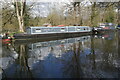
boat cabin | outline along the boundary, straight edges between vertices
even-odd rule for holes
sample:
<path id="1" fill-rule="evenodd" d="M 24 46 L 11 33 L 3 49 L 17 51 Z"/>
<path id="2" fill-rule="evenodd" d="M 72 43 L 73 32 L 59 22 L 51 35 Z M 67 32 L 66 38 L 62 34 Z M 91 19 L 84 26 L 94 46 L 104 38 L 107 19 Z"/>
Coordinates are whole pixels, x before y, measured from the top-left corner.
<path id="1" fill-rule="evenodd" d="M 100 23 L 99 26 L 100 27 L 104 29 L 115 29 L 116 25 L 112 23 Z"/>
<path id="2" fill-rule="evenodd" d="M 91 32 L 92 30 L 92 28 L 88 26 L 66 26 L 64 27 L 28 27 L 26 30 L 28 35 L 29 34 L 43 34 L 56 33 L 63 33 L 76 32 Z"/>

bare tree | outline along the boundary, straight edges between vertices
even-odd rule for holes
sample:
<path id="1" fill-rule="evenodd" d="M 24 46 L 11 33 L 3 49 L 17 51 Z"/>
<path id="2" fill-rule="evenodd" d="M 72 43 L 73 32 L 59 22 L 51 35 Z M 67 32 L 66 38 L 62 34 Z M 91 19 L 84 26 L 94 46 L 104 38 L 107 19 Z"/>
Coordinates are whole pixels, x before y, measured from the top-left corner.
<path id="1" fill-rule="evenodd" d="M 19 2 L 16 0 L 14 0 L 15 7 L 18 20 L 19 26 L 19 30 L 20 32 L 24 32 L 24 20 L 25 10 L 26 4 L 26 0 L 20 0 Z"/>

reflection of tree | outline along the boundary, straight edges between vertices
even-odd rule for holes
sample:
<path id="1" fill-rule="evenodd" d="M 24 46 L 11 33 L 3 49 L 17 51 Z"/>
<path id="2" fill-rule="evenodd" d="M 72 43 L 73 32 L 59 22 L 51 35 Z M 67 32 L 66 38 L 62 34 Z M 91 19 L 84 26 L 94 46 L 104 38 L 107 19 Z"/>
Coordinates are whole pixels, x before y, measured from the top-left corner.
<path id="1" fill-rule="evenodd" d="M 118 31 L 118 55 L 120 59 L 120 31 Z"/>
<path id="2" fill-rule="evenodd" d="M 73 43 L 72 48 L 73 46 L 73 51 L 69 51 L 66 53 L 67 55 L 64 54 L 63 56 L 65 59 L 63 61 L 64 66 L 63 67 L 64 73 L 70 75 L 70 77 L 78 78 L 82 77 L 83 73 L 82 74 L 82 69 L 80 67 L 80 58 L 79 60 L 80 54 L 80 41 L 77 45 L 77 43 Z M 69 55 L 71 56 L 66 56 Z M 78 44 L 78 48 L 77 46 Z"/>
<path id="3" fill-rule="evenodd" d="M 104 59 L 102 59 L 104 64 L 106 65 L 106 68 L 111 65 L 110 62 L 110 58 L 109 60 L 110 56 L 109 58 L 110 54 L 112 58 L 113 56 L 112 52 L 113 54 L 115 50 L 113 46 L 113 44 L 115 42 L 111 41 L 106 40 L 108 41 L 104 40 L 105 43 L 103 45 L 103 53 L 102 58 Z M 113 51 L 113 49 L 114 49 L 114 50 Z M 112 61 L 112 60 L 111 59 L 111 61 Z"/>
<path id="4" fill-rule="evenodd" d="M 106 39 L 103 39 L 104 44 L 103 42 L 102 45 L 103 48 L 101 49 L 101 53 L 103 54 L 99 54 L 101 57 L 100 56 L 101 60 L 100 58 L 101 62 L 99 66 L 99 70 L 100 69 L 104 72 L 112 73 L 112 70 L 114 73 L 115 69 L 114 70 L 115 66 L 113 64 L 115 63 L 113 62 L 117 60 L 117 55 L 116 44 L 115 46 L 116 41 L 115 37 L 111 40 L 110 38 L 110 40 Z M 111 35 L 115 36 L 115 34 L 115 33 L 110 32 L 112 33 L 107 35 L 110 35 L 111 37 Z"/>
<path id="5" fill-rule="evenodd" d="M 118 31 L 118 58 L 120 62 L 120 31 Z M 120 76 L 120 69 L 118 69 L 118 76 Z M 120 65 L 120 64 L 119 63 L 119 65 Z"/>
<path id="6" fill-rule="evenodd" d="M 3 74 L 5 78 L 10 77 L 8 76 L 15 78 L 23 78 L 24 77 L 31 78 L 32 76 L 30 69 L 28 65 L 28 58 L 27 54 L 28 56 L 27 51 L 27 49 L 28 51 L 27 46 L 23 45 L 18 46 L 20 45 L 14 46 L 16 45 L 12 44 L 8 46 L 4 46 L 8 48 L 5 48 L 4 52 L 8 51 L 6 52 L 8 52 L 6 57 L 6 54 L 5 57 L 11 58 L 11 57 L 15 60 L 15 64 L 14 62 L 7 67 L 3 72 L 5 73 Z M 18 57 L 17 59 L 17 57 L 15 58 L 13 57 L 17 55 L 14 55 L 14 54 L 15 51 L 15 54 L 19 54 Z M 10 73 L 12 74 L 9 74 Z"/>
<path id="7" fill-rule="evenodd" d="M 78 48 L 76 48 L 75 42 L 73 45 L 74 54 L 73 59 L 75 64 L 74 67 L 76 69 L 75 72 L 76 76 L 74 77 L 79 77 L 77 78 L 81 77 L 81 73 L 79 72 L 83 72 L 82 71 L 80 67 L 80 58 L 79 60 L 80 54 L 80 41 L 78 44 Z"/>
<path id="8" fill-rule="evenodd" d="M 54 48 L 52 47 L 50 47 L 50 50 L 49 50 L 51 54 L 54 50 Z"/>
<path id="9" fill-rule="evenodd" d="M 93 69 L 96 69 L 96 64 L 95 59 L 96 59 L 94 47 L 94 39 L 92 35 L 91 40 L 91 49 L 92 57 L 93 65 Z"/>
<path id="10" fill-rule="evenodd" d="M 68 50 L 66 50 L 64 45 L 63 44 L 61 45 L 60 46 L 61 53 L 64 53 Z"/>
<path id="11" fill-rule="evenodd" d="M 28 58 L 27 49 L 28 51 L 27 46 L 23 45 L 20 45 L 19 48 L 19 56 L 17 60 L 17 62 L 20 66 L 19 67 L 20 72 L 19 70 L 20 74 L 19 75 L 21 79 L 21 77 L 26 75 L 27 77 L 28 79 L 28 77 L 32 77 L 32 74 L 28 65 Z M 23 75 L 24 73 L 25 75 Z M 18 70 L 17 69 L 17 71 L 18 71 Z"/>
<path id="12" fill-rule="evenodd" d="M 1 72 L 0 77 L 2 74 L 2 79 L 7 78 L 6 74 L 4 70 L 4 68 L 3 70 L 0 66 L 0 74 Z"/>

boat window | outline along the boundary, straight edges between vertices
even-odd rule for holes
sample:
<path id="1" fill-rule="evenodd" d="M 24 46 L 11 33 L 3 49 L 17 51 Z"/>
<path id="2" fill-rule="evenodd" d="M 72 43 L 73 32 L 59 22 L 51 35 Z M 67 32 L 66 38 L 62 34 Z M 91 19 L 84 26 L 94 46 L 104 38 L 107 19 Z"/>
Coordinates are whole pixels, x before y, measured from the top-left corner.
<path id="1" fill-rule="evenodd" d="M 37 48 L 41 48 L 43 46 L 36 46 Z"/>
<path id="2" fill-rule="evenodd" d="M 61 28 L 61 31 L 65 31 L 65 28 Z"/>
<path id="3" fill-rule="evenodd" d="M 86 30 L 86 28 L 83 29 Z"/>
<path id="4" fill-rule="evenodd" d="M 41 29 L 36 29 L 36 32 L 41 32 Z"/>
<path id="5" fill-rule="evenodd" d="M 77 30 L 82 30 L 79 28 L 77 28 Z"/>
<path id="6" fill-rule="evenodd" d="M 35 29 L 38 30 L 42 30 L 40 29 Z"/>

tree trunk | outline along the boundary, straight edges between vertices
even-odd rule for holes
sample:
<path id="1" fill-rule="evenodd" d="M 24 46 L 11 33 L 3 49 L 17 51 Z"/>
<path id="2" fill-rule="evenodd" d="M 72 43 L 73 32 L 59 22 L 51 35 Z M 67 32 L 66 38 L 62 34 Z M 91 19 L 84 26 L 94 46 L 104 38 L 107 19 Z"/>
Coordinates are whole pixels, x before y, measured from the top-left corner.
<path id="1" fill-rule="evenodd" d="M 95 23 L 94 20 L 95 16 L 96 18 L 95 13 L 96 2 L 94 2 L 91 7 L 92 8 L 91 11 L 91 26 L 95 26 L 94 23 Z"/>
<path id="2" fill-rule="evenodd" d="M 120 2 L 118 2 L 118 25 L 120 25 Z"/>
<path id="3" fill-rule="evenodd" d="M 25 8 L 25 4 L 26 0 L 22 0 L 19 2 L 16 1 L 18 0 L 13 1 L 15 2 L 16 13 L 17 15 L 19 26 L 19 30 L 20 32 L 24 32 L 24 20 Z M 20 9 L 18 4 L 18 3 L 20 3 Z"/>
<path id="4" fill-rule="evenodd" d="M 23 20 L 24 22 L 23 17 L 22 19 L 19 15 L 18 17 L 19 29 L 20 32 L 24 32 L 24 28 L 23 30 L 24 26 Z"/>

